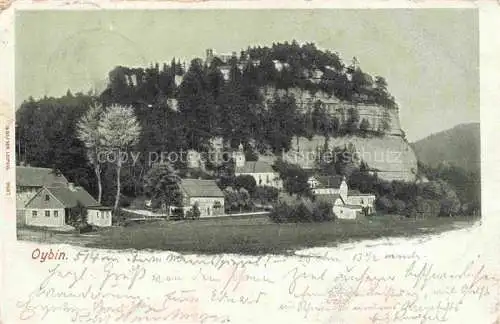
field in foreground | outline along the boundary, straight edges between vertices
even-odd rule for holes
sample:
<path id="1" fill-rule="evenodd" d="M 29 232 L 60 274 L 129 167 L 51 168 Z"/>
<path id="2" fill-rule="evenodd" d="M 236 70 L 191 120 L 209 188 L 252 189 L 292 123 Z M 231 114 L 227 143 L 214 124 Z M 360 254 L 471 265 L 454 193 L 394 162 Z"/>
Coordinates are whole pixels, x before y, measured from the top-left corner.
<path id="1" fill-rule="evenodd" d="M 469 226 L 479 219 L 462 217 L 450 218 L 435 218 L 418 220 L 384 216 L 379 216 L 359 221 L 338 220 L 334 222 L 319 223 L 275 224 L 265 217 L 206 219 L 174 222 L 160 221 L 152 223 L 131 225 L 126 227 L 114 227 L 102 229 L 96 232 L 85 234 L 48 232 L 47 230 L 22 228 L 18 229 L 18 239 L 51 243 L 64 243 L 96 248 L 119 249 L 148 249 L 211 254 L 215 253 L 274 254 L 286 254 L 301 248 L 323 246 L 334 246 L 338 244 L 357 240 L 390 237 L 412 236 L 436 233 Z"/>

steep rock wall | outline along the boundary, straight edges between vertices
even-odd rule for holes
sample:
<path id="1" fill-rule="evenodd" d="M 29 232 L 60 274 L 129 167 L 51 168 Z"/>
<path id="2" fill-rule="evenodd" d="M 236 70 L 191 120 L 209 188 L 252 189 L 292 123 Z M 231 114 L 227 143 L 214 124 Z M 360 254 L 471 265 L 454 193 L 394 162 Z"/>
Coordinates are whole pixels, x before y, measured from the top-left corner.
<path id="1" fill-rule="evenodd" d="M 373 131 L 377 131 L 383 128 L 384 121 L 388 122 L 388 127 L 385 132 L 386 135 L 392 135 L 401 136 L 403 133 L 400 125 L 398 109 L 389 109 L 375 105 L 359 103 L 354 104 L 349 102 L 341 101 L 334 96 L 330 96 L 323 92 L 317 92 L 313 94 L 306 90 L 295 88 L 291 88 L 287 90 L 277 89 L 270 87 L 266 87 L 261 90 L 266 102 L 273 99 L 274 96 L 282 97 L 286 95 L 293 95 L 296 101 L 298 108 L 304 112 L 313 109 L 315 102 L 320 101 L 322 105 L 329 114 L 338 118 L 342 124 L 348 119 L 348 112 L 350 108 L 354 108 L 358 111 L 360 119 L 358 126 L 364 118 L 369 122 L 369 129 Z"/>
<path id="2" fill-rule="evenodd" d="M 353 159 L 360 159 L 366 162 L 370 168 L 376 169 L 378 176 L 382 179 L 390 181 L 396 180 L 403 181 L 414 181 L 417 168 L 417 159 L 415 154 L 407 142 L 401 136 L 389 136 L 368 138 L 364 138 L 356 136 L 344 136 L 346 137 L 331 138 L 328 142 L 328 147 L 331 151 L 334 147 L 344 147 L 353 144 L 357 152 Z M 295 138 L 292 143 L 292 149 L 287 153 L 283 154 L 284 159 L 292 163 L 298 164 L 305 168 L 314 168 L 316 161 L 315 157 L 318 156 L 318 151 L 324 147 L 325 139 L 323 136 L 314 136 L 312 140 L 304 138 Z"/>

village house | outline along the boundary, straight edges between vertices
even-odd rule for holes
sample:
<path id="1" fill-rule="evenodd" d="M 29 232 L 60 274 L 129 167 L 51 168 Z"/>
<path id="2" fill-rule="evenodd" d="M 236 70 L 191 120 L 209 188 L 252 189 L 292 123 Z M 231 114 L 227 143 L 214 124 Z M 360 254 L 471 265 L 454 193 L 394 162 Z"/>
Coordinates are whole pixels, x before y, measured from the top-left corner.
<path id="1" fill-rule="evenodd" d="M 267 186 L 274 187 L 278 189 L 283 189 L 283 184 L 278 173 L 274 170 L 269 162 L 263 161 L 246 161 L 244 152 L 243 151 L 243 147 L 240 143 L 239 150 L 233 153 L 233 158 L 235 162 L 235 176 L 246 175 L 252 176 L 255 180 L 257 186 Z"/>
<path id="2" fill-rule="evenodd" d="M 182 179 L 179 187 L 181 191 L 184 211 L 190 210 L 195 205 L 197 205 L 200 212 L 200 218 L 216 216 L 224 214 L 224 194 L 219 188 L 214 180 L 188 179 Z"/>
<path id="3" fill-rule="evenodd" d="M 342 176 L 312 176 L 308 178 L 308 183 L 311 189 L 313 194 L 317 195 L 332 194 L 339 194 L 345 200 L 347 199 L 348 187 L 346 182 L 346 178 Z"/>
<path id="4" fill-rule="evenodd" d="M 337 218 L 342 219 L 357 219 L 361 215 L 362 211 L 362 206 L 359 205 L 347 204 L 340 194 L 320 194 L 316 196 L 316 200 L 325 201 L 333 204 L 332 208 L 333 212 Z"/>
<path id="5" fill-rule="evenodd" d="M 341 176 L 310 176 L 308 182 L 314 195 L 320 200 L 329 202 L 333 204 L 333 213 L 340 219 L 356 219 L 360 215 L 369 215 L 375 212 L 374 205 L 375 195 L 371 194 L 361 193 L 356 190 L 349 190 L 345 177 Z"/>
<path id="6" fill-rule="evenodd" d="M 63 226 L 68 223 L 69 210 L 79 204 L 83 206 L 87 211 L 87 223 L 98 226 L 111 226 L 111 208 L 102 206 L 82 187 L 75 186 L 66 179 L 63 174 L 48 168 L 44 168 L 24 166 L 18 166 L 16 169 L 16 205 L 17 223 L 20 224 L 38 226 Z"/>
<path id="7" fill-rule="evenodd" d="M 83 188 L 75 186 L 68 182 L 68 186 L 48 187 L 42 187 L 32 198 L 28 200 L 24 206 L 24 225 L 55 227 L 67 225 L 69 221 L 71 209 L 80 206 L 87 211 L 87 223 L 98 226 L 111 226 L 112 221 L 111 208 L 102 206 Z"/>
<path id="8" fill-rule="evenodd" d="M 367 215 L 373 214 L 375 210 L 374 207 L 374 203 L 376 198 L 374 194 L 365 193 L 361 193 L 357 190 L 349 190 L 346 203 L 352 205 L 354 205 L 361 206 Z"/>

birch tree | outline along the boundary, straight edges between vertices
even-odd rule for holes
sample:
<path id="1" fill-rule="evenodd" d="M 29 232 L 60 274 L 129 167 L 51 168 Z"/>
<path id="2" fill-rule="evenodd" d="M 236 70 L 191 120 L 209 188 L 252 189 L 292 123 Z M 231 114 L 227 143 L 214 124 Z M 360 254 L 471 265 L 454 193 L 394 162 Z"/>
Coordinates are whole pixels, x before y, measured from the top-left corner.
<path id="1" fill-rule="evenodd" d="M 102 164 L 99 160 L 99 153 L 101 149 L 101 137 L 99 131 L 99 121 L 103 112 L 103 108 L 101 104 L 95 103 L 90 106 L 88 110 L 77 123 L 76 128 L 76 133 L 78 138 L 84 145 L 87 151 L 87 157 L 94 170 L 96 176 L 98 187 L 98 202 L 101 203 L 102 195 L 102 183 L 101 178 L 102 168 Z"/>
<path id="2" fill-rule="evenodd" d="M 120 175 L 123 162 L 123 154 L 126 154 L 127 150 L 137 144 L 141 131 L 141 127 L 136 117 L 132 107 L 120 105 L 111 105 L 104 113 L 100 121 L 98 127 L 101 138 L 101 143 L 109 152 L 114 154 L 114 163 L 116 167 L 116 182 L 117 186 L 114 207 L 115 211 L 118 209 L 121 190 L 121 183 Z"/>

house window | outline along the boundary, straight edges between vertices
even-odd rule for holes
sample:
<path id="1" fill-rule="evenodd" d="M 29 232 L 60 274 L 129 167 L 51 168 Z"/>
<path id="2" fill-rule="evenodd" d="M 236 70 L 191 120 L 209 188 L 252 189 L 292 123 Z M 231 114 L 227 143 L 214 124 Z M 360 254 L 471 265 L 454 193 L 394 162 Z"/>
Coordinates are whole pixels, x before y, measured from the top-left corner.
<path id="1" fill-rule="evenodd" d="M 364 202 L 362 198 L 361 200 L 361 204 L 364 204 Z"/>
<path id="2" fill-rule="evenodd" d="M 46 212 L 45 210 L 45 215 L 46 217 L 50 217 L 50 212 L 48 209 Z"/>
<path id="3" fill-rule="evenodd" d="M 266 183 L 269 184 L 270 183 L 270 179 L 269 175 L 266 175 Z"/>
<path id="4" fill-rule="evenodd" d="M 50 196 L 49 195 L 45 195 L 45 201 L 49 201 L 50 200 Z"/>
<path id="5" fill-rule="evenodd" d="M 54 216 L 54 217 L 58 217 L 58 211 L 56 210 L 53 212 Z"/>
<path id="6" fill-rule="evenodd" d="M 32 211 L 32 217 L 35 218 L 37 217 L 37 211 Z"/>

